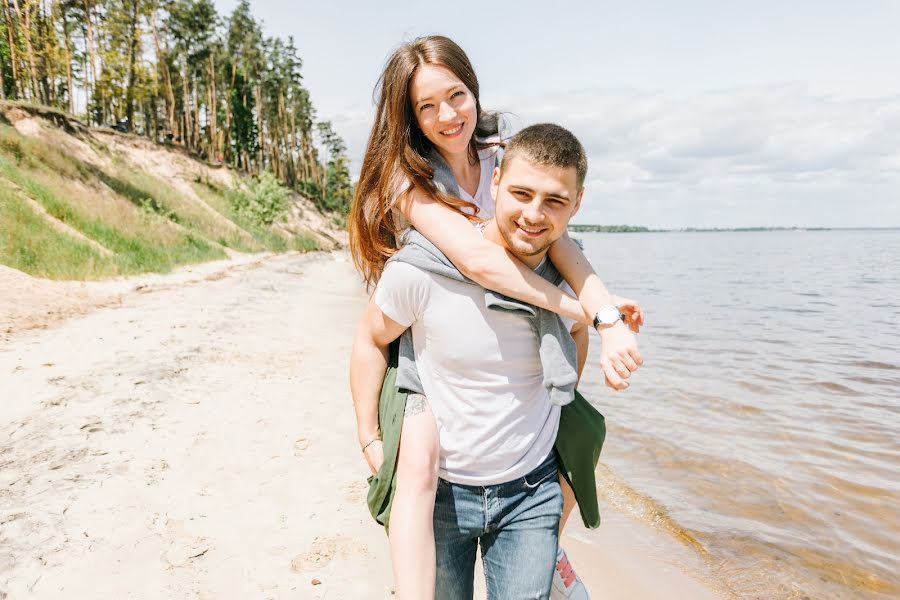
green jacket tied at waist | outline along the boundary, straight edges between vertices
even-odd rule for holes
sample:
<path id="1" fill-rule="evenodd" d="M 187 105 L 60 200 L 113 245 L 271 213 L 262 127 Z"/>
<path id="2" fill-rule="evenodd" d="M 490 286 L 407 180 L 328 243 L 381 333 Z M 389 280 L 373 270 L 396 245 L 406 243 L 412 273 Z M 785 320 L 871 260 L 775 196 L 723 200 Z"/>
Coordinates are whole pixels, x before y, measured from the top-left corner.
<path id="1" fill-rule="evenodd" d="M 595 474 L 606 431 L 604 418 L 576 389 L 574 401 L 561 407 L 559 429 L 554 447 L 562 474 L 573 488 L 583 522 L 587 528 L 597 528 L 600 523 Z M 378 472 L 369 478 L 368 507 L 374 519 L 385 528 L 389 527 L 391 505 L 396 488 L 395 473 L 407 396 L 407 392 L 396 387 L 398 352 L 398 342 L 391 344 L 389 362 L 379 401 L 379 425 L 383 441 L 384 461 Z"/>

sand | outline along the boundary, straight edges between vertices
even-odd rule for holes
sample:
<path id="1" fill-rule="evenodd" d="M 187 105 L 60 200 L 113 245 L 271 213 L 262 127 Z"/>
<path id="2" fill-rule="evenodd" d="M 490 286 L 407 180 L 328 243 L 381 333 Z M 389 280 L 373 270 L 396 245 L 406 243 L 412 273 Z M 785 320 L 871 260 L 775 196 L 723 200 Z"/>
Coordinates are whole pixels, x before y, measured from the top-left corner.
<path id="1" fill-rule="evenodd" d="M 366 296 L 345 253 L 251 257 L 162 276 L 86 284 L 42 282 L 5 270 L 0 292 L 0 440 L 0 600 L 33 598 L 104 599 L 279 599 L 284 598 L 379 599 L 392 597 L 387 539 L 364 508 L 367 469 L 358 450 L 347 376 L 351 337 Z M 691 551 L 664 533 L 607 510 L 601 542 L 587 543 L 576 522 L 565 539 L 570 556 L 597 599 L 722 599 L 704 578 L 701 564 Z"/>

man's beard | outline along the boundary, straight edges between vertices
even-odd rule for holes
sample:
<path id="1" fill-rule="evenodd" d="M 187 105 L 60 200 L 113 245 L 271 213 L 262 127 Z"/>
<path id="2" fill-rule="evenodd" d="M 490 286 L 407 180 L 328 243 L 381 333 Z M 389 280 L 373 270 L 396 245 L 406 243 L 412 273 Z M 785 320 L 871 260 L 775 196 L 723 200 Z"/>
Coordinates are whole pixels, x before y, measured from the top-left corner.
<path id="1" fill-rule="evenodd" d="M 498 221 L 498 228 L 508 247 L 514 254 L 519 254 L 525 256 L 534 256 L 546 252 L 555 240 L 548 237 L 545 243 L 538 247 L 527 244 L 523 244 L 522 240 L 515 237 L 515 232 L 518 230 L 514 223 L 512 232 L 502 226 L 501 228 Z"/>

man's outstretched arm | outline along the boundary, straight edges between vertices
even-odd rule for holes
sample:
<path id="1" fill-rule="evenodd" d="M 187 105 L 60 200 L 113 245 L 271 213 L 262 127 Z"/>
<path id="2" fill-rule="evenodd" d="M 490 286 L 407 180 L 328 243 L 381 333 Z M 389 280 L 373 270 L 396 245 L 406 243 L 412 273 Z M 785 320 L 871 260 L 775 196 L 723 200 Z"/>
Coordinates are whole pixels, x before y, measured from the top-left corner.
<path id="1" fill-rule="evenodd" d="M 373 473 L 379 468 L 383 459 L 383 452 L 380 440 L 380 434 L 378 426 L 378 404 L 383 381 L 387 369 L 388 357 L 388 345 L 400 336 L 406 328 L 387 317 L 376 304 L 373 295 L 358 326 L 352 350 L 350 366 L 350 385 L 357 420 L 358 440 Z"/>

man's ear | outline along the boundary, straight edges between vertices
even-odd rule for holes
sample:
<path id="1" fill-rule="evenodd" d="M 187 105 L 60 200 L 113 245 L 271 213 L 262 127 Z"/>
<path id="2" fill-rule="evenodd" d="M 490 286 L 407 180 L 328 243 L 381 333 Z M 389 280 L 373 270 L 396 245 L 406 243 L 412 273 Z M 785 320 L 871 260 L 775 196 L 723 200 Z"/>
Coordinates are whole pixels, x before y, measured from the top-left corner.
<path id="1" fill-rule="evenodd" d="M 501 172 L 499 166 L 496 166 L 492 174 L 491 185 L 491 195 L 495 203 L 496 202 L 499 189 L 500 178 Z"/>
<path id="2" fill-rule="evenodd" d="M 582 200 L 584 191 L 583 187 L 578 193 L 573 212 L 571 214 L 570 218 L 575 216 L 579 210 L 581 205 Z"/>

